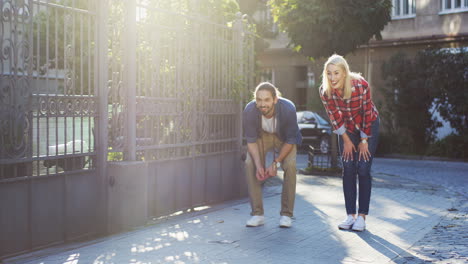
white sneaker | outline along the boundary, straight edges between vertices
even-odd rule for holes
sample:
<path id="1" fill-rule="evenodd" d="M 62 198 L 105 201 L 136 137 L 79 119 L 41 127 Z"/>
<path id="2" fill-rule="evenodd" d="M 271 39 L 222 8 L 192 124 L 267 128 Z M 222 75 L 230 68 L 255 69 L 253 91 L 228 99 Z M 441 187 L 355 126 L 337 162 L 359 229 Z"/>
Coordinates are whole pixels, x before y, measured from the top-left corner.
<path id="1" fill-rule="evenodd" d="M 352 227 L 352 230 L 357 231 L 364 231 L 366 227 L 365 220 L 362 216 L 358 216 L 358 217 Z"/>
<path id="2" fill-rule="evenodd" d="M 291 227 L 292 223 L 292 219 L 290 217 L 286 216 L 281 216 L 280 219 L 279 223 L 280 227 L 284 228 L 288 228 Z"/>
<path id="3" fill-rule="evenodd" d="M 254 215 L 246 222 L 246 226 L 249 227 L 256 227 L 264 224 L 264 216 L 262 215 Z"/>
<path id="4" fill-rule="evenodd" d="M 351 229 L 351 228 L 355 222 L 355 220 L 353 216 L 352 215 L 348 215 L 346 219 L 341 222 L 338 226 L 339 229 L 343 229 L 346 230 Z"/>

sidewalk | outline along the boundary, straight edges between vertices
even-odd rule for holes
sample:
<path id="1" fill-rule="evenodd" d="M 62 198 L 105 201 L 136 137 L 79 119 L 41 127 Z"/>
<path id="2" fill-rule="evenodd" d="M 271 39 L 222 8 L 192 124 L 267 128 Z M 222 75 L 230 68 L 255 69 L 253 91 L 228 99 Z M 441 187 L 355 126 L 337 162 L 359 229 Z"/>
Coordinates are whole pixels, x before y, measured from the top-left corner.
<path id="1" fill-rule="evenodd" d="M 252 228 L 245 227 L 245 221 L 249 218 L 250 206 L 248 200 L 244 199 L 223 204 L 210 208 L 167 218 L 156 224 L 126 233 L 112 236 L 81 244 L 68 245 L 7 260 L 5 263 L 65 263 L 69 264 L 84 263 L 239 263 L 243 264 L 300 263 L 392 263 L 427 263 L 431 257 L 418 253 L 421 246 L 417 244 L 451 213 L 446 209 L 453 208 L 455 201 L 445 190 L 384 175 L 375 175 L 374 180 L 370 214 L 367 221 L 367 230 L 362 233 L 337 230 L 337 224 L 345 217 L 341 181 L 340 177 L 321 177 L 298 175 L 295 216 L 292 228 L 286 229 L 278 227 L 280 206 L 281 178 L 273 178 L 265 184 L 264 201 L 266 224 L 260 227 Z M 462 222 L 466 227 L 466 220 Z"/>

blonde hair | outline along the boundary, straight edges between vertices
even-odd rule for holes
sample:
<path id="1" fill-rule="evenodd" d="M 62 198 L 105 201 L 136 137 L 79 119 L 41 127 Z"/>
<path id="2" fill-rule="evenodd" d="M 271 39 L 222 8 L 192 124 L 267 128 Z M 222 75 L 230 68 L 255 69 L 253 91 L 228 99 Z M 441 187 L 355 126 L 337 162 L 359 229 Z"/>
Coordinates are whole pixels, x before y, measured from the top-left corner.
<path id="1" fill-rule="evenodd" d="M 323 93 L 327 95 L 330 99 L 332 92 L 330 81 L 327 75 L 327 68 L 329 64 L 334 65 L 340 67 L 344 72 L 346 77 L 345 78 L 343 97 L 343 99 L 348 99 L 351 97 L 352 89 L 352 80 L 359 80 L 363 78 L 360 73 L 351 72 L 348 64 L 346 60 L 342 56 L 334 54 L 329 57 L 327 61 L 325 62 L 323 71 L 322 76 L 322 85 Z"/>

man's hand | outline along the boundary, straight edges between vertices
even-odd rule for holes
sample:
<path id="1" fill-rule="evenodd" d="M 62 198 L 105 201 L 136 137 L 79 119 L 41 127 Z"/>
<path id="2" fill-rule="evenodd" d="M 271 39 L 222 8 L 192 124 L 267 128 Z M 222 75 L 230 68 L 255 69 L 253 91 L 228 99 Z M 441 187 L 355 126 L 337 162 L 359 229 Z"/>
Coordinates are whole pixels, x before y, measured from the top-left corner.
<path id="1" fill-rule="evenodd" d="M 276 176 L 277 174 L 277 167 L 275 162 L 273 160 L 273 163 L 267 168 L 266 172 L 267 176 L 266 178 Z"/>
<path id="2" fill-rule="evenodd" d="M 262 181 L 267 178 L 268 178 L 267 174 L 264 168 L 263 167 L 259 167 L 257 166 L 256 174 L 256 178 L 260 181 Z"/>

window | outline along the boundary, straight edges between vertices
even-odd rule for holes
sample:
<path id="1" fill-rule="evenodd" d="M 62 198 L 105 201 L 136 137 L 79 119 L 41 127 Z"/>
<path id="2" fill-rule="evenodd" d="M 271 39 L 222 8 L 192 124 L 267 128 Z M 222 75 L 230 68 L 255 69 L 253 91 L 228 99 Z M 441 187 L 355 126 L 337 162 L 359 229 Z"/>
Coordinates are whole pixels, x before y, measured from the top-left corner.
<path id="1" fill-rule="evenodd" d="M 392 18 L 395 19 L 399 19 L 410 18 L 415 17 L 416 13 L 416 11 L 415 0 L 393 0 L 393 5 Z M 464 0 L 464 1 L 468 1 L 468 0 Z"/>
<path id="2" fill-rule="evenodd" d="M 260 82 L 267 82 L 274 83 L 275 80 L 274 71 L 272 68 L 266 68 L 262 69 L 259 78 L 260 76 Z"/>
<path id="3" fill-rule="evenodd" d="M 440 14 L 451 13 L 464 12 L 468 11 L 468 0 L 441 0 L 441 10 Z"/>

